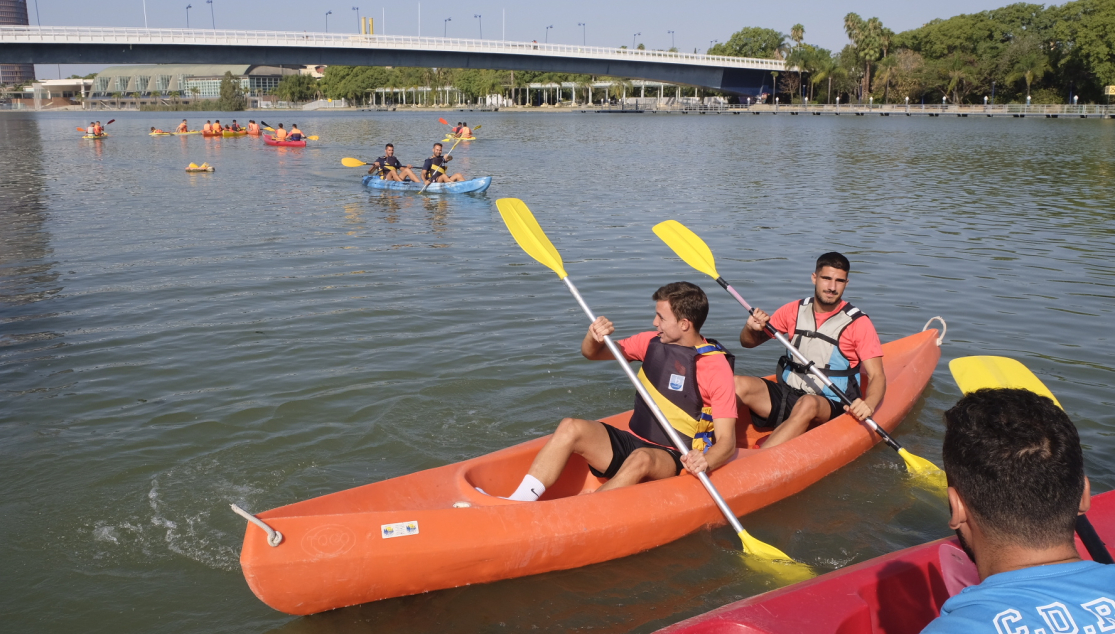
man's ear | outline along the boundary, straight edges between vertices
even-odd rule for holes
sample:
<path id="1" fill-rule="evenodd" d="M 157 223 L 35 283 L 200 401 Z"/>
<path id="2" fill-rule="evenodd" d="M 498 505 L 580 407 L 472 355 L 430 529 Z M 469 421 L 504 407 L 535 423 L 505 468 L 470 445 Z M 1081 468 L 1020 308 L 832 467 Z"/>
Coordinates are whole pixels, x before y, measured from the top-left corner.
<path id="1" fill-rule="evenodd" d="M 950 511 L 950 515 L 949 528 L 955 531 L 963 524 L 968 522 L 966 505 L 959 495 L 954 487 L 948 487 L 947 494 Z"/>
<path id="2" fill-rule="evenodd" d="M 686 332 L 690 331 L 693 327 L 692 322 L 685 318 L 678 320 L 679 326 L 682 331 Z"/>
<path id="3" fill-rule="evenodd" d="M 1090 482 L 1086 475 L 1084 478 L 1084 486 L 1079 508 L 1079 514 L 1083 515 L 1085 513 L 1090 509 Z"/>

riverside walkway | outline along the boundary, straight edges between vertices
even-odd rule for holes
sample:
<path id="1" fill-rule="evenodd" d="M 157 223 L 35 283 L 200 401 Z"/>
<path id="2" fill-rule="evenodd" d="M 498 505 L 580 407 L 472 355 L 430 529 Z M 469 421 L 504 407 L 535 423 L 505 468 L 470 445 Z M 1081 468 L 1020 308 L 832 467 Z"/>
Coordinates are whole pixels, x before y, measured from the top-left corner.
<path id="1" fill-rule="evenodd" d="M 784 62 L 778 60 L 701 55 L 675 52 L 494 40 L 354 34 L 197 29 L 148 29 L 140 28 L 0 26 L 0 58 L 6 63 L 63 64 L 153 64 L 164 63 L 288 65 L 315 64 L 525 70 L 628 77 L 708 88 L 738 95 L 758 96 L 772 81 L 771 73 L 785 70 Z"/>
<path id="2" fill-rule="evenodd" d="M 944 116 L 967 117 L 1055 118 L 1115 118 L 1115 106 L 1100 105 L 1012 104 L 1002 105 L 880 104 L 811 104 L 807 105 L 731 104 L 699 104 L 664 101 L 630 99 L 627 103 L 607 105 L 577 105 L 569 109 L 585 113 L 707 114 L 737 114 L 876 116 L 918 116 L 937 117 Z"/>

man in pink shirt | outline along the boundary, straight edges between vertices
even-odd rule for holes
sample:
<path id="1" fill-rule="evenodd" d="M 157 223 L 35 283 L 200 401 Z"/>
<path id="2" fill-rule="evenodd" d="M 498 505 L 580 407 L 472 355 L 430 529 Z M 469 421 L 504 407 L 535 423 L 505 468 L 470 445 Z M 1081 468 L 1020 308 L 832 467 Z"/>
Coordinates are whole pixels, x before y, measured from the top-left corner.
<path id="1" fill-rule="evenodd" d="M 508 499 L 535 502 L 558 479 L 572 453 L 583 456 L 595 476 L 609 479 L 599 491 L 678 475 L 683 468 L 694 474 L 715 469 L 729 461 L 736 454 L 735 429 L 737 410 L 733 378 L 733 356 L 715 341 L 703 338 L 699 331 L 708 314 L 708 299 L 699 287 L 687 282 L 676 282 L 659 288 L 651 298 L 656 302 L 655 329 L 616 342 L 629 361 L 641 361 L 640 379 L 675 429 L 692 448 L 685 455 L 677 451 L 653 414 L 638 395 L 628 431 L 600 422 L 566 417 L 537 456 L 519 487 Z M 591 360 L 612 360 L 603 338 L 615 331 L 612 323 L 601 315 L 590 326 L 581 346 L 582 355 Z"/>
<path id="2" fill-rule="evenodd" d="M 773 317 L 756 308 L 741 331 L 740 342 L 746 349 L 757 346 L 772 338 L 764 330 L 768 322 L 776 330 L 785 334 L 810 362 L 820 369 L 853 400 L 852 406 L 845 406 L 839 397 L 811 374 L 806 366 L 798 364 L 787 352 L 779 359 L 775 382 L 755 377 L 735 376 L 735 391 L 743 406 L 750 410 L 752 422 L 756 427 L 776 427 L 763 444 L 763 449 L 775 446 L 805 433 L 811 425 L 823 423 L 847 411 L 860 421 L 872 416 L 885 394 L 886 380 L 883 370 L 881 345 L 875 329 L 867 315 L 842 299 L 849 275 L 850 263 L 841 253 L 831 252 L 819 256 L 812 278 L 815 288 L 813 297 L 788 303 L 777 310 Z M 861 386 L 861 370 L 866 376 L 866 386 Z"/>

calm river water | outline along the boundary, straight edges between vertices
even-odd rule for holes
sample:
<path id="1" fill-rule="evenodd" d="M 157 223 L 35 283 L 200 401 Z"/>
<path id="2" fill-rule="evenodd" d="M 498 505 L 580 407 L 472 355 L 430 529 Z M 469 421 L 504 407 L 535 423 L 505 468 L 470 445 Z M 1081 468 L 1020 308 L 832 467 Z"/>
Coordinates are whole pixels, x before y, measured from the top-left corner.
<path id="1" fill-rule="evenodd" d="M 587 322 L 556 276 L 518 250 L 498 216 L 496 198 L 516 196 L 530 204 L 589 303 L 627 334 L 650 328 L 653 289 L 681 278 L 701 283 L 713 301 L 706 334 L 734 343 L 744 314 L 716 285 L 679 261 L 649 230 L 662 219 L 677 218 L 702 235 L 718 257 L 718 268 L 752 303 L 767 310 L 808 293 L 812 261 L 821 250 L 840 249 L 854 261 L 847 297 L 871 315 L 885 341 L 913 333 L 935 314 L 949 321 L 942 361 L 926 393 L 895 435 L 915 453 L 939 462 L 943 411 L 958 398 L 946 361 L 979 353 L 1022 359 L 1056 393 L 1081 430 L 1094 492 L 1115 489 L 1113 289 L 1115 121 L 751 116 L 452 113 L 443 116 L 483 126 L 479 141 L 455 151 L 457 169 L 495 179 L 487 194 L 471 196 L 384 195 L 364 189 L 342 156 L 373 158 L 391 140 L 404 161 L 419 163 L 444 132 L 435 113 L 295 114 L 297 124 L 323 140 L 306 149 L 270 149 L 254 138 L 148 137 L 149 126 L 175 126 L 175 113 L 119 113 L 104 142 L 77 138 L 89 114 L 3 114 L 0 118 L 0 453 L 2 482 L 0 603 L 10 632 L 245 632 L 648 631 L 772 587 L 740 565 L 730 529 L 702 530 L 652 552 L 580 569 L 373 603 L 301 619 L 274 612 L 251 595 L 237 564 L 246 522 L 229 512 L 230 501 L 255 511 L 476 456 L 548 433 L 562 416 L 598 417 L 630 408 L 633 390 L 611 364 L 585 362 L 577 352 Z M 748 530 L 822 571 L 949 534 L 943 502 L 910 488 L 892 451 L 882 445 L 800 495 L 742 519 Z M 778 352 L 772 344 L 740 355 L 737 370 L 769 374 Z M 215 164 L 213 174 L 185 174 L 189 161 Z M 192 123 L 229 115 L 191 114 Z M 273 125 L 293 115 L 264 115 Z"/>

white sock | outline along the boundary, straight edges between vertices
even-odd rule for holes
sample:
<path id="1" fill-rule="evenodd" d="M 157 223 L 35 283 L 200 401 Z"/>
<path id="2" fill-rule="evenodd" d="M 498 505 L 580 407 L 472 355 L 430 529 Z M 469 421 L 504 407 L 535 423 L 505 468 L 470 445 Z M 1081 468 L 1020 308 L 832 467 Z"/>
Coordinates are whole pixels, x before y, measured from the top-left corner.
<path id="1" fill-rule="evenodd" d="M 528 473 L 519 486 L 513 494 L 505 499 L 519 501 L 537 501 L 540 496 L 545 492 L 546 488 L 538 479 Z"/>

